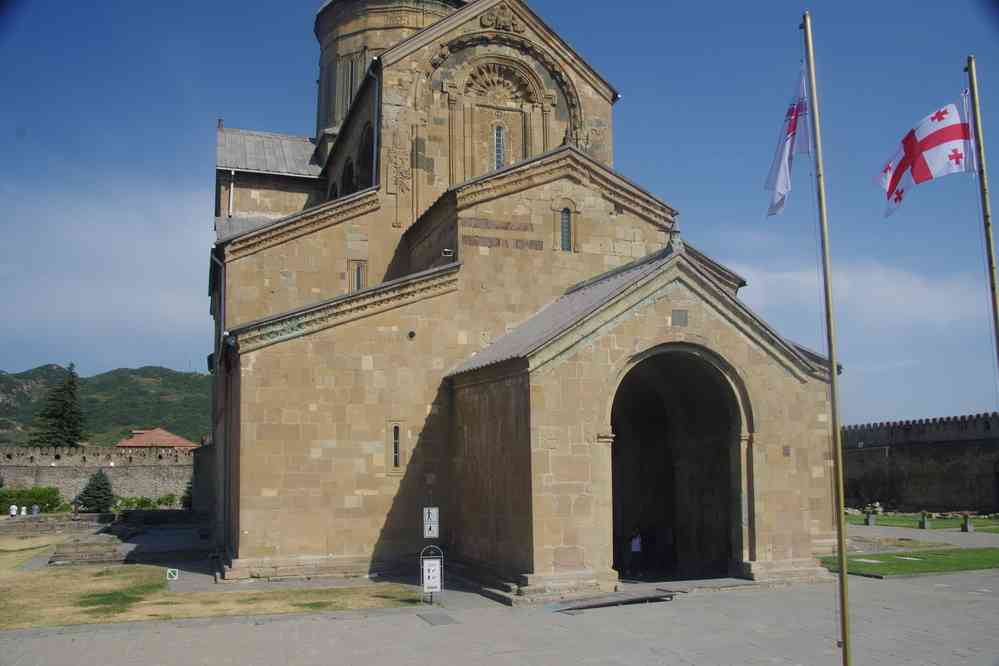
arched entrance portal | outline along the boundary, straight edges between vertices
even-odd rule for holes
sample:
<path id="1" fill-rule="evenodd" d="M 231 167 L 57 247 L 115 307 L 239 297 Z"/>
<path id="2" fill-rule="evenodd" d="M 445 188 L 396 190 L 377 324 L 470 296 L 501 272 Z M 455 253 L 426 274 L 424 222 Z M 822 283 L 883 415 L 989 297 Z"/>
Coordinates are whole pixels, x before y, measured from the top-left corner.
<path id="1" fill-rule="evenodd" d="M 617 389 L 611 415 L 614 440 L 612 455 L 614 550 L 614 568 L 624 575 L 630 537 L 636 528 L 643 536 L 643 552 L 640 568 L 644 577 L 697 577 L 729 575 L 742 560 L 740 439 L 742 420 L 739 404 L 730 382 L 705 355 L 680 349 L 651 354 L 629 370 Z"/>

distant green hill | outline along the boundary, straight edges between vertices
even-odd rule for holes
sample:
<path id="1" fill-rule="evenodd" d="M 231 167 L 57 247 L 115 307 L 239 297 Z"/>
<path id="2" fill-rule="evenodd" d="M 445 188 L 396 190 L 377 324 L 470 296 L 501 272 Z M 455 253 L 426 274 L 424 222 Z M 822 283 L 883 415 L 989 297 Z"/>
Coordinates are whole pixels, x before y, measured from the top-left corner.
<path id="1" fill-rule="evenodd" d="M 165 368 L 149 366 L 136 369 L 119 369 L 79 380 L 80 393 L 88 441 L 95 445 L 114 445 L 132 429 L 159 426 L 197 443 L 210 430 L 210 376 L 196 373 L 179 372 Z M 44 365 L 22 373 L 11 374 L 0 371 L 0 446 L 26 444 L 33 417 L 42 406 L 48 389 L 62 380 L 66 371 L 58 365 Z"/>

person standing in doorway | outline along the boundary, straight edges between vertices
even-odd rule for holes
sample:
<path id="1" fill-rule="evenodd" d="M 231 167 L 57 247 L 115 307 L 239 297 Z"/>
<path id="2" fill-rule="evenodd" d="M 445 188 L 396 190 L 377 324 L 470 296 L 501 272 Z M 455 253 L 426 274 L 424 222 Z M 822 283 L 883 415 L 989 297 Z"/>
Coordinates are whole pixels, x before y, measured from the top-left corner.
<path id="1" fill-rule="evenodd" d="M 636 527 L 632 532 L 629 540 L 628 553 L 628 565 L 625 573 L 635 576 L 641 577 L 642 555 L 642 538 L 640 530 Z"/>

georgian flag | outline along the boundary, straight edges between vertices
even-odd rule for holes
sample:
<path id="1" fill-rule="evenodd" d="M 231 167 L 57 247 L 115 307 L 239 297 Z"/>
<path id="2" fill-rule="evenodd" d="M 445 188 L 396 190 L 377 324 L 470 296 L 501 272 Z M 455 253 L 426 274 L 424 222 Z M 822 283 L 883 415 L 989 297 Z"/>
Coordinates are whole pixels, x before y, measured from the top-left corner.
<path id="1" fill-rule="evenodd" d="M 778 138 L 778 144 L 764 189 L 772 192 L 767 215 L 772 216 L 781 213 L 791 188 L 791 170 L 794 153 L 810 153 L 810 144 L 808 120 L 808 108 L 805 84 L 805 74 L 803 70 L 789 104 Z"/>
<path id="2" fill-rule="evenodd" d="M 892 214 L 906 199 L 915 185 L 950 174 L 975 170 L 968 96 L 965 90 L 959 103 L 943 106 L 924 118 L 902 138 L 894 156 L 885 163 L 879 176 L 880 186 L 886 193 L 886 217 Z"/>

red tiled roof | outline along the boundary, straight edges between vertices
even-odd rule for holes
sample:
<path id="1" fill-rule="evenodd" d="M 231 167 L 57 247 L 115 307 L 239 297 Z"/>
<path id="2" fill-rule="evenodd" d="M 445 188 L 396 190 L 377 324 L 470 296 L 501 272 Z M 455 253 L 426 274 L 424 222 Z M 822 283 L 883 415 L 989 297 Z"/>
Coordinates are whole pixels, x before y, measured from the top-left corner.
<path id="1" fill-rule="evenodd" d="M 117 447 L 128 448 L 144 448 L 155 447 L 178 448 L 197 448 L 197 444 L 160 428 L 142 429 L 133 430 L 131 436 L 118 442 Z"/>

